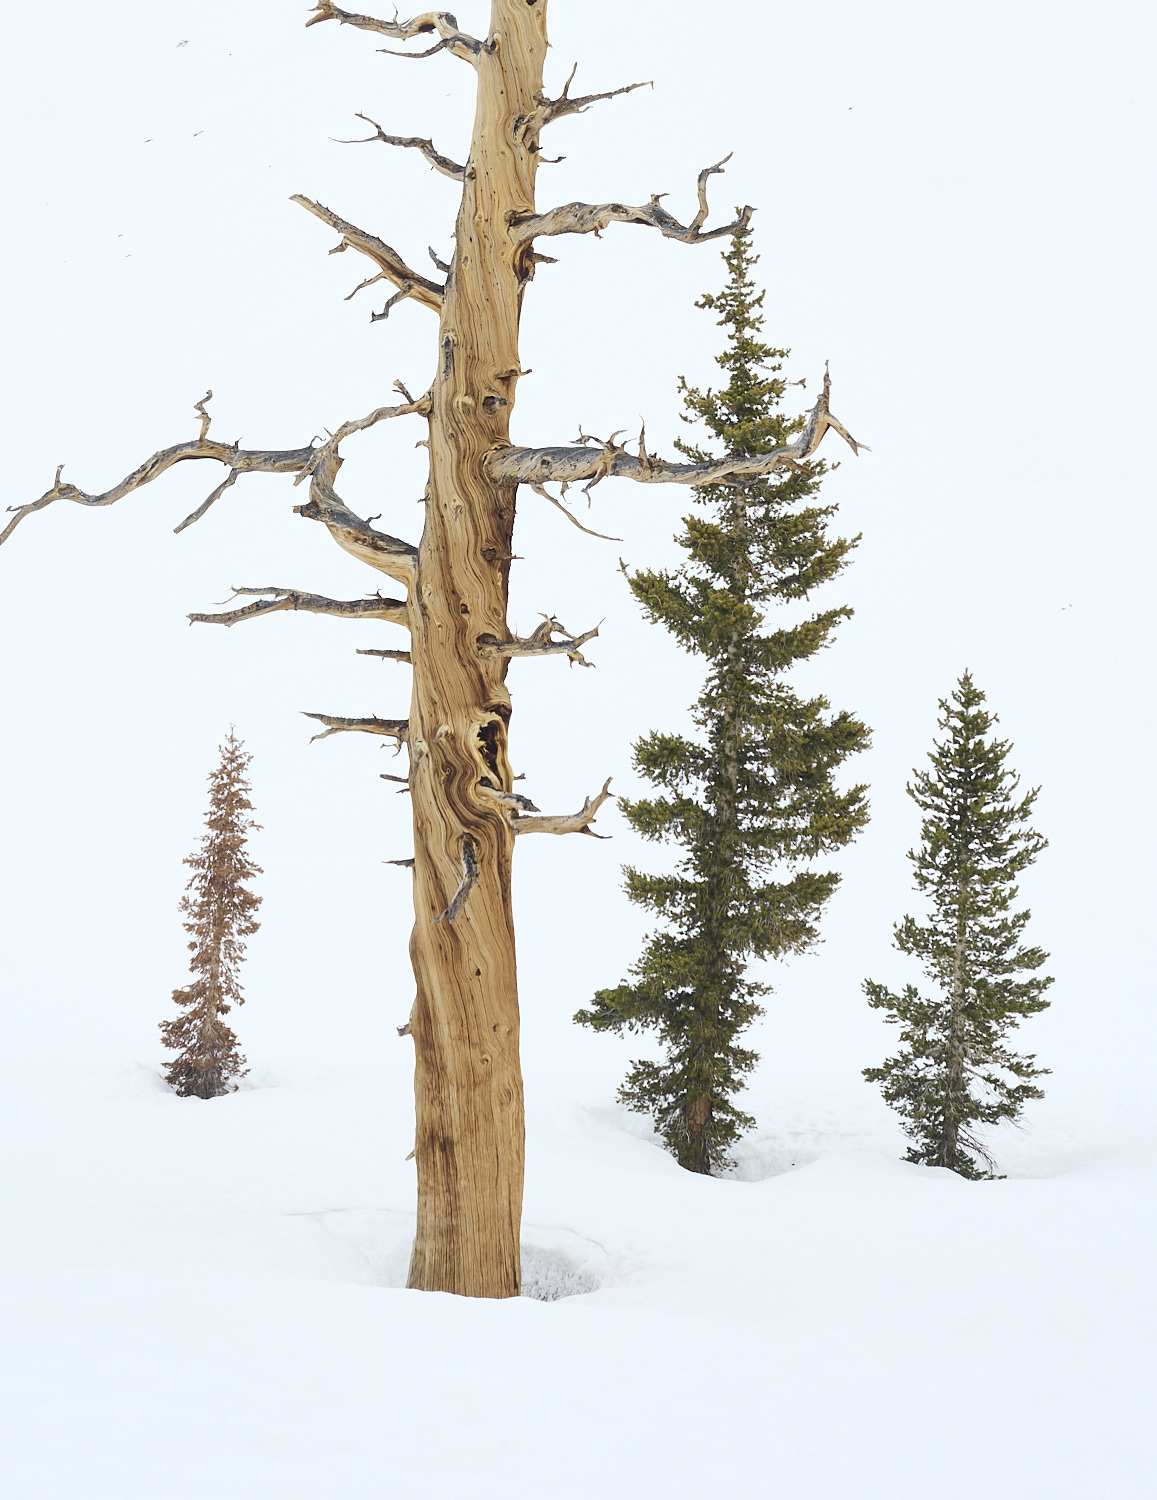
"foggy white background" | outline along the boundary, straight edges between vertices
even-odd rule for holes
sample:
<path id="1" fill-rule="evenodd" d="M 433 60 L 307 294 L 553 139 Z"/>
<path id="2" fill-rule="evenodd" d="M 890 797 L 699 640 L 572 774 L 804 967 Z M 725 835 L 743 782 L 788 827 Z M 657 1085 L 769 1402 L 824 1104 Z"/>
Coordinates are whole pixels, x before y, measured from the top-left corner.
<path id="1" fill-rule="evenodd" d="M 658 190 L 685 221 L 699 168 L 733 150 L 726 176 L 712 179 L 713 224 L 751 202 L 770 341 L 790 347 L 802 407 L 831 360 L 834 410 L 872 453 L 842 460 L 822 492 L 862 542 L 848 571 L 814 603 L 855 607 L 836 644 L 796 678 L 871 724 L 875 745 L 847 774 L 871 784 L 872 824 L 847 855 L 817 953 L 768 973 L 777 990 L 752 1042 L 765 1058 L 746 1099 L 766 1130 L 837 1111 L 886 1119 L 858 1069 L 879 1061 L 894 1037 L 864 1007 L 860 979 L 915 977 L 889 948 L 891 923 L 912 907 L 905 856 L 919 825 L 902 787 L 932 741 L 936 702 L 968 666 L 999 715 L 1051 846 L 1024 884 L 1036 940 L 1052 951 L 1053 1009 L 1021 1034 L 1055 1075 L 1029 1122 L 1093 1098 L 1105 1141 L 1121 1131 L 1154 1042 L 1149 930 L 1152 918 L 1152 11 L 1132 4 L 619 5 L 554 1 L 548 92 L 579 62 L 577 91 L 655 83 L 550 129 L 539 201 L 642 201 Z M 0 895 L 4 1048 L 8 1068 L 105 1070 L 161 1062 L 156 1027 L 186 969 L 177 905 L 219 739 L 232 722 L 250 749 L 264 901 L 237 1025 L 257 1082 L 367 1065 L 390 1098 L 409 1093 L 410 1049 L 392 1033 L 410 1007 L 408 875 L 381 862 L 409 855 L 408 802 L 376 773 L 398 768 L 369 736 L 315 743 L 299 710 L 400 716 L 408 703 L 407 669 L 354 655 L 356 646 L 401 644 L 399 630 L 282 614 L 228 630 L 185 623 L 240 585 L 285 584 L 352 598 L 380 582 L 290 510 L 301 497 L 287 478 L 245 478 L 180 538 L 171 530 L 221 479 L 218 466 L 188 464 L 108 511 L 61 504 L 24 522 L 0 553 Z M 61 4 L 9 16 L 4 128 L 4 501 L 19 505 L 47 489 L 55 466 L 89 492 L 107 488 L 156 449 L 196 435 L 192 403 L 212 386 L 213 435 L 261 447 L 294 446 L 389 399 L 394 377 L 420 391 L 434 368 L 434 317 L 410 302 L 371 328 L 381 287 L 341 300 L 369 271 L 354 253 L 327 259 L 335 235 L 287 200 L 302 191 L 395 245 L 414 266 L 449 250 L 457 190 L 413 153 L 330 141 L 364 133 L 355 110 L 463 158 L 472 114 L 472 71 L 447 55 L 410 63 L 377 54 L 380 39 L 332 23 L 304 30 L 305 7 L 280 1 Z M 686 494 L 610 482 L 597 489 L 588 524 L 623 541 L 584 538 L 534 495 L 520 499 L 511 621 L 525 631 L 547 610 L 578 631 L 606 616 L 586 673 L 556 660 L 513 664 L 512 756 L 541 808 L 570 811 L 607 776 L 631 792 L 630 745 L 642 731 L 682 724 L 698 675 L 661 630 L 643 624 L 616 566 L 669 564 Z M 693 300 L 721 283 L 720 246 L 688 247 L 615 225 L 601 238 L 560 238 L 527 296 L 515 441 L 543 444 L 645 423 L 661 453 L 678 430 L 676 377 L 710 383 L 720 333 Z M 532 1157 L 536 1099 L 564 1084 L 590 1105 L 607 1105 L 634 1046 L 578 1031 L 568 1019 L 595 987 L 620 980 L 647 927 L 618 888 L 621 862 L 656 863 L 608 805 L 594 839 L 519 841 L 516 894 Z M 423 471 L 420 422 L 401 420 L 349 441 L 339 488 L 354 509 L 417 541 Z M 458 0 L 462 27 L 484 33 L 486 7 Z"/>

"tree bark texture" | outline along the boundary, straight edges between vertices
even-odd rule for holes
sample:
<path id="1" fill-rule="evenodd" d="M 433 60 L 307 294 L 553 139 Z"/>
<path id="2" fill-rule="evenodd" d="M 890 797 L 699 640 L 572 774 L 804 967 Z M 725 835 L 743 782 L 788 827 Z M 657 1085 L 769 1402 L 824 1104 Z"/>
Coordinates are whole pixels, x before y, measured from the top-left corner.
<path id="1" fill-rule="evenodd" d="M 477 112 L 439 329 L 439 359 L 430 414 L 430 467 L 425 526 L 410 600 L 413 689 L 410 723 L 414 820 L 414 928 L 411 950 L 418 993 L 410 1025 L 415 1047 L 417 1226 L 408 1285 L 490 1298 L 520 1293 L 519 1239 L 524 1159 L 524 1132 L 514 931 L 510 889 L 514 832 L 495 791 L 514 792 L 506 737 L 511 710 L 504 657 L 479 652 L 478 637 L 509 638 L 506 611 L 516 485 L 490 479 L 483 464 L 492 447 L 506 445 L 519 372 L 518 322 L 528 257 L 508 228 L 511 215 L 533 211 L 538 142 L 520 137 L 518 122 L 533 114 L 546 52 L 545 4 L 494 0 L 489 45 L 477 56 Z M 462 881 L 466 840 L 476 849 L 477 881 L 454 921 L 440 921 Z"/>

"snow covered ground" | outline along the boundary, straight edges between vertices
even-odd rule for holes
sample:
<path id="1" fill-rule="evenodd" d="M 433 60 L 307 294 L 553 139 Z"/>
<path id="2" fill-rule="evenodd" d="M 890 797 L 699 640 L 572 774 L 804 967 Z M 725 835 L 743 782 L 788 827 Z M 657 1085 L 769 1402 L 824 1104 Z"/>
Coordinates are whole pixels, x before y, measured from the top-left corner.
<path id="1" fill-rule="evenodd" d="M 1075 1104 L 1072 1084 L 1036 1112 L 1031 1133 L 1001 1143 L 1007 1180 L 977 1185 L 899 1161 L 899 1137 L 862 1083 L 811 1107 L 756 1098 L 764 1127 L 744 1149 L 737 1179 L 717 1181 L 686 1175 L 646 1137 L 645 1123 L 608 1105 L 594 1047 L 583 1043 L 569 1069 L 543 1055 L 529 1057 L 529 1164 L 524 1236 L 527 1297 L 494 1304 L 403 1290 L 414 1199 L 404 1050 L 383 1028 L 361 1064 L 314 1060 L 255 1076 L 234 1096 L 206 1103 L 171 1096 L 152 1065 L 27 1064 L 9 1071 L 3 1096 L 3 1277 L 4 1372 L 1 1403 L 6 1495 L 33 1500 L 175 1500 L 212 1493 L 233 1500 L 300 1497 L 781 1496 L 797 1499 L 1148 1496 L 1154 1491 L 1154 1138 L 1100 1097 Z"/>

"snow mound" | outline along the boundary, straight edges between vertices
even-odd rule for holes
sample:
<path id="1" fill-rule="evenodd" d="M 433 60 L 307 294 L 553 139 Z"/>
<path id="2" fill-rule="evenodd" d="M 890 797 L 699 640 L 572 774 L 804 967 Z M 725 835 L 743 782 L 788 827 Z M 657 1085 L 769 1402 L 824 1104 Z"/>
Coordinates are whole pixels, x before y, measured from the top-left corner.
<path id="1" fill-rule="evenodd" d="M 595 1242 L 570 1232 L 556 1231 L 540 1232 L 538 1244 L 524 1239 L 521 1244 L 522 1296 L 542 1302 L 552 1302 L 595 1291 L 604 1283 L 609 1259 L 604 1249 Z"/>

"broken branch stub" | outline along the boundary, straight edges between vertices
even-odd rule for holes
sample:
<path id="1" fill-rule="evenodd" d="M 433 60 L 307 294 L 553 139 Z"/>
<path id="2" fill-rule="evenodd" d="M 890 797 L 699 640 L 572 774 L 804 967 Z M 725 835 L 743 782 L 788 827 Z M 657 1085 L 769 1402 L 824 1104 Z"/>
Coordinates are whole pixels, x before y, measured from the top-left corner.
<path id="1" fill-rule="evenodd" d="M 358 648 L 356 654 L 381 658 L 407 664 L 412 664 L 412 654 L 408 651 L 391 649 L 371 648 Z"/>
<path id="2" fill-rule="evenodd" d="M 476 638 L 479 654 L 483 656 L 516 657 L 540 657 L 552 655 L 566 655 L 571 663 L 587 667 L 595 666 L 583 657 L 580 647 L 599 634 L 599 625 L 579 635 L 572 636 L 561 623 L 551 616 L 544 616 L 542 624 L 526 638 L 515 636 L 507 640 L 499 640 L 487 633 Z"/>
<path id="3" fill-rule="evenodd" d="M 515 834 L 544 833 L 557 834 L 580 833 L 603 839 L 610 837 L 596 834 L 590 826 L 600 808 L 610 797 L 611 778 L 608 778 L 595 798 L 586 798 L 582 807 L 577 813 L 566 815 L 551 815 L 512 813 L 511 820 Z"/>
<path id="4" fill-rule="evenodd" d="M 362 718 L 352 718 L 302 711 L 303 715 L 317 720 L 327 726 L 323 732 L 311 737 L 311 743 L 341 732 L 362 732 L 396 740 L 399 747 L 409 739 L 409 720 L 385 720 L 374 717 Z"/>

